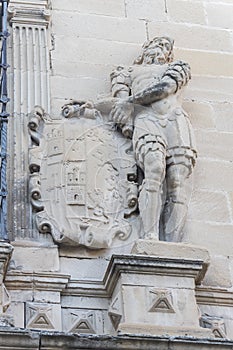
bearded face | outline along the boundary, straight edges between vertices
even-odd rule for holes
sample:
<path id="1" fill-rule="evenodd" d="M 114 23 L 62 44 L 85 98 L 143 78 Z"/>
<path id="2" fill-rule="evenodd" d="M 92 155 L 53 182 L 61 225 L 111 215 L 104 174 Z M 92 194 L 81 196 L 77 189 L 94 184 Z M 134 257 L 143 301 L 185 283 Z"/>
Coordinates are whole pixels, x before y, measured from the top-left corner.
<path id="1" fill-rule="evenodd" d="M 143 53 L 143 63 L 148 64 L 162 64 L 160 65 L 170 62 L 172 59 L 172 48 L 173 50 L 172 44 L 168 39 L 164 38 L 155 38 L 148 46 L 144 48 Z"/>

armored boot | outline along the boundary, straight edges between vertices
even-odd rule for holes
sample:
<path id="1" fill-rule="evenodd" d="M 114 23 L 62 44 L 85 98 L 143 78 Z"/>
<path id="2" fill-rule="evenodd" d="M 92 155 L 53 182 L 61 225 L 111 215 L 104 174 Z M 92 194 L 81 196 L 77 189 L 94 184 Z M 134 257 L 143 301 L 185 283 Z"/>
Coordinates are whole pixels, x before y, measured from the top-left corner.
<path id="1" fill-rule="evenodd" d="M 170 197 L 166 202 L 164 207 L 163 214 L 163 227 L 165 240 L 171 242 L 180 242 L 182 237 L 182 230 L 186 219 L 188 206 L 185 200 L 184 201 L 179 198 L 179 202 L 175 197 Z"/>

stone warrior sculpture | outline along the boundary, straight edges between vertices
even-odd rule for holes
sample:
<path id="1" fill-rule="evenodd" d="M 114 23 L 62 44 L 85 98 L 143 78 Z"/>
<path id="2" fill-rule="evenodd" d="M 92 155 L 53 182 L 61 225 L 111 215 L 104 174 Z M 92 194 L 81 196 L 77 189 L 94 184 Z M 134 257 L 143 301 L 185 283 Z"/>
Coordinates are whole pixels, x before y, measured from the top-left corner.
<path id="1" fill-rule="evenodd" d="M 142 54 L 135 61 L 133 65 L 127 69 L 121 66 L 116 68 L 111 75 L 113 97 L 119 98 L 111 111 L 111 117 L 120 127 L 125 136 L 132 137 L 134 153 L 138 167 L 142 170 L 143 178 L 140 188 L 139 201 L 139 210 L 144 232 L 144 238 L 151 239 L 159 239 L 159 230 L 162 226 L 163 239 L 170 241 L 179 241 L 181 233 L 187 212 L 187 203 L 186 182 L 192 172 L 196 157 L 192 128 L 186 114 L 181 106 L 180 96 L 183 88 L 191 78 L 189 65 L 181 60 L 173 61 L 173 40 L 167 37 L 157 37 L 143 45 Z"/>

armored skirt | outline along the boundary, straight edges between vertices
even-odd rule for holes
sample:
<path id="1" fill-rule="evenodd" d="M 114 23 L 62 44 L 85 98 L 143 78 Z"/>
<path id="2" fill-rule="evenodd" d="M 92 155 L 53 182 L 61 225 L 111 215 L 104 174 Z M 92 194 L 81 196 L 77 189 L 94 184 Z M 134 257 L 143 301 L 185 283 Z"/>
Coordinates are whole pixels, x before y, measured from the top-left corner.
<path id="1" fill-rule="evenodd" d="M 133 145 L 135 152 L 137 162 L 140 168 L 144 171 L 144 158 L 146 153 L 150 151 L 159 151 L 163 153 L 166 161 L 167 166 L 174 164 L 180 164 L 182 163 L 189 167 L 191 172 L 196 160 L 196 150 L 194 134 L 191 124 L 186 114 L 182 108 L 177 108 L 165 115 L 157 115 L 151 107 L 147 107 L 144 111 L 138 114 L 135 118 L 134 122 Z"/>

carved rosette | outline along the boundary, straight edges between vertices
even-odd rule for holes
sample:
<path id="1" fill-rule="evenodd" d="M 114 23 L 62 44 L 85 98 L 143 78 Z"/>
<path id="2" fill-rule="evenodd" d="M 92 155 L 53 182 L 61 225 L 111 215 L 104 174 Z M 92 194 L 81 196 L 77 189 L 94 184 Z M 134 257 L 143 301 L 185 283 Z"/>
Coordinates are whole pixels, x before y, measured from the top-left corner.
<path id="1" fill-rule="evenodd" d="M 136 177 L 136 164 L 131 149 L 131 140 L 126 140 L 116 129 L 113 123 L 109 122 L 90 102 L 64 106 L 63 111 L 64 119 L 52 121 L 44 113 L 38 106 L 32 114 L 28 125 L 31 142 L 31 146 L 29 150 L 29 168 L 30 174 L 29 187 L 34 219 L 38 230 L 42 233 L 51 233 L 56 243 L 62 244 L 83 245 L 92 249 L 107 248 L 128 239 L 132 232 L 132 220 L 131 215 L 137 207 L 137 185 L 133 181 Z"/>

